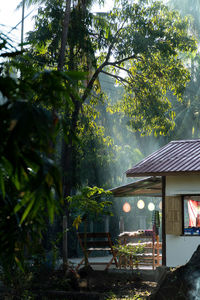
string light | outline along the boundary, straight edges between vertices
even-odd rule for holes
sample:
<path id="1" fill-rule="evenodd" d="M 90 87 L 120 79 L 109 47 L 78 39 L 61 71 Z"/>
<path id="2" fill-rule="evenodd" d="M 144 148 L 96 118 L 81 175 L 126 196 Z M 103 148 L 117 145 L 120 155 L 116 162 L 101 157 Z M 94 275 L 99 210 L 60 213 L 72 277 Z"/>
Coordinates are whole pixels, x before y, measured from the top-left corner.
<path id="1" fill-rule="evenodd" d="M 153 211 L 155 208 L 155 207 L 154 203 L 150 202 L 148 205 L 148 209 L 149 211 Z"/>
<path id="2" fill-rule="evenodd" d="M 123 206 L 123 211 L 127 213 L 130 212 L 131 209 L 131 205 L 127 202 L 125 202 Z"/>
<path id="3" fill-rule="evenodd" d="M 137 206 L 139 209 L 143 209 L 145 206 L 145 204 L 143 200 L 139 200 L 137 203 Z"/>

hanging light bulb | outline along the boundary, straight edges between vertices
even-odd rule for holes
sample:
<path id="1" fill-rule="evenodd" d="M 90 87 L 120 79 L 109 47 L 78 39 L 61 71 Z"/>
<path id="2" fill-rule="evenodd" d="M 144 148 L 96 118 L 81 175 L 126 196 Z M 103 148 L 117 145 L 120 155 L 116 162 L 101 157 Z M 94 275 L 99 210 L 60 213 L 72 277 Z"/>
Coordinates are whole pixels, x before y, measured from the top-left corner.
<path id="1" fill-rule="evenodd" d="M 155 208 L 155 207 L 154 203 L 150 202 L 148 205 L 148 209 L 149 211 L 153 211 Z"/>
<path id="2" fill-rule="evenodd" d="M 143 209 L 145 206 L 145 204 L 143 200 L 139 200 L 137 203 L 137 206 L 139 209 Z"/>
<path id="3" fill-rule="evenodd" d="M 123 211 L 127 213 L 130 212 L 131 208 L 131 205 L 127 202 L 126 201 L 123 205 Z"/>

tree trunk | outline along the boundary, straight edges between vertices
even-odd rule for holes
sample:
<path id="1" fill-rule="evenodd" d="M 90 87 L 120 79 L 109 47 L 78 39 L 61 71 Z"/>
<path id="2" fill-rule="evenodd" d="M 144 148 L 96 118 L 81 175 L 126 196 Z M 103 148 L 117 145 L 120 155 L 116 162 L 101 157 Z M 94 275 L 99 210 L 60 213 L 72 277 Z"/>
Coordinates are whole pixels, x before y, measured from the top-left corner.
<path id="1" fill-rule="evenodd" d="M 59 57 L 58 62 L 58 70 L 61 71 L 62 71 L 64 67 L 65 57 L 65 53 L 67 41 L 68 31 L 69 26 L 70 14 L 71 0 L 66 0 L 66 5 L 62 30 L 61 45 Z M 65 268 L 68 264 L 68 251 L 67 232 L 67 226 L 69 218 L 68 206 L 66 209 L 66 214 L 63 218 L 63 265 Z M 64 192 L 64 196 L 67 195 L 69 195 L 68 191 L 65 191 L 65 185 L 63 191 Z M 65 154 L 66 151 L 64 151 L 64 155 L 68 154 L 67 153 Z M 63 156 L 61 160 L 62 162 L 63 158 Z"/>
<path id="2" fill-rule="evenodd" d="M 76 161 L 75 148 L 73 134 L 76 134 L 75 133 L 77 126 L 80 105 L 81 104 L 74 100 L 75 104 L 75 108 L 72 114 L 70 126 L 70 134 L 68 143 L 65 142 L 64 137 L 62 143 L 61 164 L 62 171 L 63 185 L 63 194 L 64 200 L 67 196 L 71 195 L 76 183 Z M 64 208 L 68 224 L 70 223 L 69 216 L 69 206 L 67 202 L 66 200 Z M 67 258 L 63 257 L 63 265 L 66 265 L 66 259 Z M 63 249 L 63 253 L 67 250 Z M 68 249 L 67 252 L 68 254 Z"/>
<path id="3" fill-rule="evenodd" d="M 21 30 L 21 52 L 23 49 L 24 35 L 24 20 L 25 6 L 25 0 L 23 0 L 22 5 L 22 15 Z"/>
<path id="4" fill-rule="evenodd" d="M 75 107 L 71 117 L 71 122 L 69 126 L 69 128 L 70 134 L 69 139 L 67 144 L 63 138 L 62 147 L 61 161 L 63 176 L 63 193 L 64 197 L 71 195 L 72 189 L 75 188 L 76 182 L 76 158 L 75 151 L 74 136 L 76 132 L 79 113 L 80 107 L 81 107 L 81 103 L 75 100 L 73 100 Z"/>
<path id="5" fill-rule="evenodd" d="M 58 70 L 62 71 L 64 66 L 65 56 L 66 45 L 67 41 L 68 31 L 69 26 L 70 14 L 71 0 L 66 0 L 66 6 L 64 16 L 63 26 L 62 30 L 61 45 L 59 57 L 58 64 Z"/>

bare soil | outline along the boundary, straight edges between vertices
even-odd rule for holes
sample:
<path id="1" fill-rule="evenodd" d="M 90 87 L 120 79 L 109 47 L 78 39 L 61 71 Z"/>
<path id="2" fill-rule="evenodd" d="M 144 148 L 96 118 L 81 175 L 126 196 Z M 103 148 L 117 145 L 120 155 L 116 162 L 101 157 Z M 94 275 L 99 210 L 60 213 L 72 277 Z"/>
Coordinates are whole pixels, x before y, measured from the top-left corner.
<path id="1" fill-rule="evenodd" d="M 157 286 L 157 282 L 143 281 L 136 275 L 129 273 L 112 273 L 105 271 L 95 271 L 91 269 L 87 269 L 81 268 L 78 274 L 72 270 L 59 270 L 51 272 L 43 272 L 38 274 L 30 284 L 19 291 L 14 289 L 11 291 L 10 289 L 0 294 L 0 299 L 13 300 L 23 299 L 38 300 L 58 299 L 69 300 L 102 300 L 107 299 L 111 300 L 124 299 L 134 300 L 138 299 L 147 299 L 155 290 Z M 27 297 L 23 298 L 25 293 Z"/>
<path id="2" fill-rule="evenodd" d="M 79 285 L 81 290 L 88 290 L 88 291 L 101 293 L 105 295 L 105 299 L 147 299 L 157 287 L 157 283 L 152 281 L 142 281 L 139 276 L 134 275 L 129 273 L 111 273 L 104 271 L 92 271 L 87 274 L 82 275 L 80 271 Z"/>

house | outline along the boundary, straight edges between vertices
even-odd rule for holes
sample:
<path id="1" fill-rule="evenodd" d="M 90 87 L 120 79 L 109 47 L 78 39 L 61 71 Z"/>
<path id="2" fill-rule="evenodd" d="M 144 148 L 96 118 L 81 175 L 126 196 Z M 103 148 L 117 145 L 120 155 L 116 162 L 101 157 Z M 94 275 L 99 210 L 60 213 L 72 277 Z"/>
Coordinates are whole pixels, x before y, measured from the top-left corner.
<path id="1" fill-rule="evenodd" d="M 185 264 L 189 259 L 200 243 L 200 140 L 181 140 L 177 141 L 173 141 L 148 156 L 125 172 L 127 177 L 147 177 L 141 180 L 138 180 L 130 184 L 119 187 L 111 190 L 116 197 L 141 195 L 162 197 L 162 264 L 171 267 Z"/>

